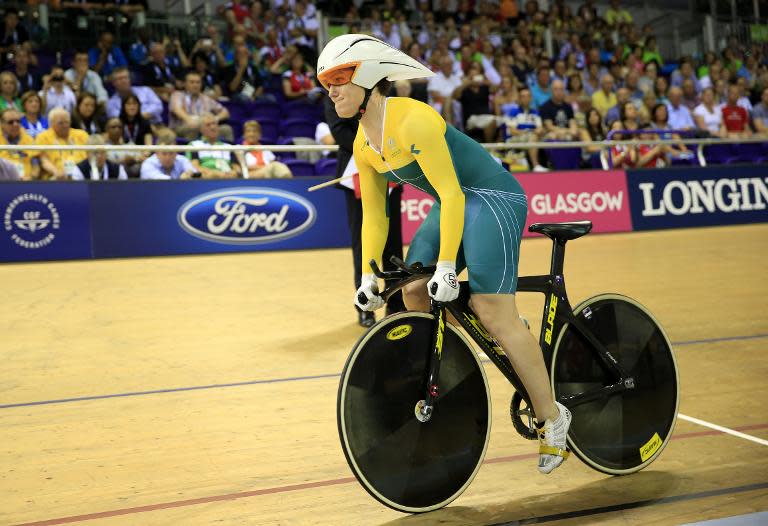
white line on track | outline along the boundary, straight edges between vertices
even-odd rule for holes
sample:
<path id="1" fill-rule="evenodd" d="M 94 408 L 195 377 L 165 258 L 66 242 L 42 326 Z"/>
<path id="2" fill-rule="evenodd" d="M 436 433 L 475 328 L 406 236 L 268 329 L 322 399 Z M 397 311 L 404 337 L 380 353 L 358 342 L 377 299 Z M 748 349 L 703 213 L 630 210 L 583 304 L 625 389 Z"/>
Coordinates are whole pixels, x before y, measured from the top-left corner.
<path id="1" fill-rule="evenodd" d="M 768 440 L 766 440 L 715 424 L 702 420 L 679 413 L 678 412 L 678 417 L 684 420 L 706 427 L 741 438 L 752 441 L 765 446 L 768 446 Z"/>

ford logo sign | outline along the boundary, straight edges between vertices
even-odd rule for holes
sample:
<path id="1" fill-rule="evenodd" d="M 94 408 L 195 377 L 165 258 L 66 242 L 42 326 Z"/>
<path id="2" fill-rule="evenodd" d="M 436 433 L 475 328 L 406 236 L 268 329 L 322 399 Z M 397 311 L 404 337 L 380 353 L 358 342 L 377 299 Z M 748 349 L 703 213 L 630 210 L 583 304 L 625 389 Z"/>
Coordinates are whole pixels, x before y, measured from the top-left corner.
<path id="1" fill-rule="evenodd" d="M 199 195 L 183 204 L 178 213 L 178 221 L 181 227 L 192 235 L 210 241 L 227 244 L 256 244 L 281 240 L 296 236 L 311 227 L 316 218 L 316 210 L 309 201 L 293 193 L 274 189 L 256 188 L 232 188 Z"/>

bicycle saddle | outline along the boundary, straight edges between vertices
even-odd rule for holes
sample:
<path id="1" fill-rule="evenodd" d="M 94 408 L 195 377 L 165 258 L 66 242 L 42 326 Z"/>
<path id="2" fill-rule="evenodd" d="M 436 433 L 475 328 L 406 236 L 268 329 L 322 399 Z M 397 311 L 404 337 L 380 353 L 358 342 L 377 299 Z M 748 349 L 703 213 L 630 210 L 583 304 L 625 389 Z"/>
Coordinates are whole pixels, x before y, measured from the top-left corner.
<path id="1" fill-rule="evenodd" d="M 592 228 L 592 221 L 573 221 L 575 222 L 552 223 L 534 223 L 529 226 L 529 231 L 543 234 L 554 240 L 566 241 L 578 238 L 590 232 Z"/>

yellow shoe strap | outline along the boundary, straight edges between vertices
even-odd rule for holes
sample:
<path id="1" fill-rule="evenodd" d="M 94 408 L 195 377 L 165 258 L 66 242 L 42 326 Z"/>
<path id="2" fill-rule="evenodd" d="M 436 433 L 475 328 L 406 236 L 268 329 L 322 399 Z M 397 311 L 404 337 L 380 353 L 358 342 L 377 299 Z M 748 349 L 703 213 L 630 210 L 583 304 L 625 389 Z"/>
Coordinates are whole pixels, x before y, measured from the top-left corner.
<path id="1" fill-rule="evenodd" d="M 539 450 L 539 454 L 544 454 L 560 456 L 565 460 L 569 457 L 570 453 L 569 451 L 552 446 L 544 445 L 540 445 Z"/>

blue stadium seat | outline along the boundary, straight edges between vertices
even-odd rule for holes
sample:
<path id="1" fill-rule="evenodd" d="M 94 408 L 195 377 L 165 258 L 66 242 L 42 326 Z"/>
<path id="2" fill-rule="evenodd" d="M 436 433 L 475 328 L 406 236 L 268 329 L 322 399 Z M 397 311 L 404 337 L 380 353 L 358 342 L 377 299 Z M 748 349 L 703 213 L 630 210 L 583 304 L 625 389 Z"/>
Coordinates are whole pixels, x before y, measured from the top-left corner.
<path id="1" fill-rule="evenodd" d="M 166 102 L 161 100 L 162 105 L 163 109 L 161 114 L 161 118 L 163 123 L 169 123 L 169 104 Z"/>
<path id="2" fill-rule="evenodd" d="M 50 73 L 51 68 L 56 64 L 56 57 L 55 53 L 50 53 L 42 50 L 38 50 L 36 54 L 38 62 L 37 69 L 42 74 L 46 74 Z M 65 69 L 70 66 L 66 64 Z"/>
<path id="3" fill-rule="evenodd" d="M 282 93 L 282 79 L 281 75 L 276 75 L 272 74 L 265 82 L 264 86 L 266 90 L 280 90 Z"/>
<path id="4" fill-rule="evenodd" d="M 228 109 L 230 116 L 230 120 L 244 122 L 250 118 L 251 112 L 250 104 L 237 101 L 223 101 L 222 104 Z"/>
<path id="5" fill-rule="evenodd" d="M 296 157 L 295 152 L 291 151 L 282 151 L 280 152 L 276 152 L 276 154 L 281 160 L 286 159 L 295 159 Z M 281 137 L 275 144 L 282 145 L 294 145 L 293 138 L 291 137 Z"/>
<path id="6" fill-rule="evenodd" d="M 264 92 L 268 94 L 272 94 L 276 98 L 277 102 L 281 105 L 285 103 L 285 98 L 282 87 L 282 78 L 278 75 L 273 75 L 264 83 Z"/>
<path id="7" fill-rule="evenodd" d="M 262 135 L 261 144 L 276 144 L 279 136 L 279 126 L 277 121 L 263 120 L 264 121 L 259 121 L 261 126 L 262 131 Z"/>
<path id="8" fill-rule="evenodd" d="M 311 120 L 316 123 L 322 120 L 323 116 L 323 104 L 314 104 L 303 102 L 290 102 L 283 105 L 283 115 L 286 119 L 297 118 L 301 118 L 305 120 Z"/>
<path id="9" fill-rule="evenodd" d="M 764 155 L 766 144 L 762 143 L 746 143 L 742 144 L 736 144 L 732 145 L 733 156 L 726 159 L 726 164 L 739 164 L 737 163 L 752 164 L 757 163 L 760 158 Z"/>
<path id="10" fill-rule="evenodd" d="M 235 144 L 239 144 L 242 142 L 243 128 L 243 121 L 230 119 L 227 123 L 231 126 L 233 133 L 233 137 Z"/>
<path id="11" fill-rule="evenodd" d="M 336 174 L 337 164 L 337 159 L 333 158 L 323 158 L 318 161 L 315 165 L 315 175 L 329 175 L 333 176 Z"/>
<path id="12" fill-rule="evenodd" d="M 548 148 L 546 151 L 555 170 L 572 170 L 579 169 L 581 161 L 581 148 Z"/>
<path id="13" fill-rule="evenodd" d="M 689 158 L 671 157 L 670 160 L 670 166 L 689 166 L 698 165 L 698 159 L 694 156 Z"/>
<path id="14" fill-rule="evenodd" d="M 304 137 L 315 138 L 315 131 L 317 124 L 316 122 L 302 118 L 289 118 L 281 122 L 280 129 L 280 135 L 284 137 Z"/>
<path id="15" fill-rule="evenodd" d="M 307 161 L 296 159 L 284 159 L 282 162 L 286 164 L 289 168 L 294 176 L 315 176 L 315 169 L 313 164 Z"/>
<path id="16" fill-rule="evenodd" d="M 267 102 L 254 102 L 250 107 L 248 112 L 250 118 L 259 121 L 263 119 L 279 121 L 283 115 L 280 107 L 277 103 Z"/>
<path id="17" fill-rule="evenodd" d="M 724 164 L 731 158 L 735 156 L 735 152 L 730 144 L 712 144 L 704 146 L 704 156 L 707 164 Z"/>
<path id="18" fill-rule="evenodd" d="M 74 58 L 75 53 L 75 49 L 65 49 L 61 54 L 61 65 L 66 69 L 72 67 L 72 62 Z"/>

